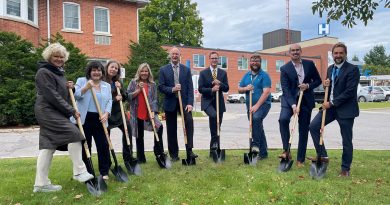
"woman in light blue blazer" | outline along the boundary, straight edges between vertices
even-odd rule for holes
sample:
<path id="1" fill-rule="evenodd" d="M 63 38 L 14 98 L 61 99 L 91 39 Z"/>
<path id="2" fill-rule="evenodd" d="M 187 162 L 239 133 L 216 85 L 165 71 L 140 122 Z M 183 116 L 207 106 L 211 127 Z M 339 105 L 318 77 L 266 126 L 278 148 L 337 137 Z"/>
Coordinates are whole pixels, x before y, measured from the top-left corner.
<path id="1" fill-rule="evenodd" d="M 103 129 L 102 122 L 108 127 L 108 119 L 111 112 L 112 103 L 111 86 L 102 80 L 104 73 L 104 67 L 100 62 L 92 61 L 87 65 L 86 72 L 86 77 L 78 78 L 75 87 L 75 93 L 74 93 L 81 120 L 84 130 L 89 149 L 91 150 L 91 142 L 93 137 L 96 145 L 98 156 L 99 171 L 105 180 L 107 180 L 109 171 L 111 164 L 109 149 L 109 146 Z M 99 113 L 95 104 L 91 90 L 94 89 L 102 112 L 102 117 L 99 117 Z M 83 155 L 83 159 L 85 163 L 87 158 L 84 152 Z M 75 118 L 71 118 L 72 122 L 76 124 Z"/>

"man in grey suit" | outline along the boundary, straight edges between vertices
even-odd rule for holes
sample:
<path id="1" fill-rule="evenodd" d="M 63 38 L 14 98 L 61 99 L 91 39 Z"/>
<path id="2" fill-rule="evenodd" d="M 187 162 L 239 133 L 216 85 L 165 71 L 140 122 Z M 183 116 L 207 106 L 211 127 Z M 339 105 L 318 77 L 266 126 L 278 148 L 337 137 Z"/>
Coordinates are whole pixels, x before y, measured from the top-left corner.
<path id="1" fill-rule="evenodd" d="M 202 94 L 201 103 L 201 110 L 205 111 L 209 118 L 209 122 L 211 137 L 210 146 L 210 150 L 220 149 L 220 144 L 219 137 L 217 134 L 217 123 L 216 100 L 216 93 L 219 92 L 219 112 L 220 124 L 221 126 L 223 114 L 226 110 L 224 101 L 223 92 L 228 92 L 229 88 L 227 74 L 225 70 L 218 68 L 219 56 L 217 52 L 211 52 L 209 55 L 210 63 L 210 67 L 206 68 L 200 72 L 198 83 L 198 91 Z"/>

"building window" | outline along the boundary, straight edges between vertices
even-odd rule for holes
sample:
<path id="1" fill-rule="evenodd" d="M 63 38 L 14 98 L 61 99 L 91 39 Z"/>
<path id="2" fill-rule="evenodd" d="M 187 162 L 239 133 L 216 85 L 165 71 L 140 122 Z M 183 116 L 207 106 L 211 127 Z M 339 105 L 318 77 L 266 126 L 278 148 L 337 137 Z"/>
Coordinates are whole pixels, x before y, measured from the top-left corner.
<path id="1" fill-rule="evenodd" d="M 74 3 L 66 2 L 68 3 L 63 3 L 64 22 L 64 29 L 81 30 L 80 21 L 80 5 Z"/>
<path id="2" fill-rule="evenodd" d="M 275 88 L 276 92 L 277 92 L 281 91 L 281 86 L 280 82 L 278 82 L 275 84 Z"/>
<path id="3" fill-rule="evenodd" d="M 263 71 L 267 71 L 267 63 L 268 65 L 267 60 L 263 59 L 262 59 L 261 64 L 261 68 Z"/>
<path id="4" fill-rule="evenodd" d="M 194 67 L 201 67 L 201 68 L 205 67 L 205 55 L 199 54 L 194 54 L 193 57 Z"/>
<path id="5" fill-rule="evenodd" d="M 223 69 L 227 69 L 228 64 L 228 60 L 226 56 L 220 56 L 219 59 L 218 67 Z"/>
<path id="6" fill-rule="evenodd" d="M 248 70 L 248 58 L 241 57 L 239 58 L 238 59 L 238 70 Z"/>
<path id="7" fill-rule="evenodd" d="M 276 72 L 280 72 L 280 67 L 284 65 L 285 64 L 284 60 L 276 60 Z"/>
<path id="8" fill-rule="evenodd" d="M 34 0 L 28 0 L 27 4 L 28 8 L 27 11 L 28 9 L 28 20 L 33 21 L 34 21 Z"/>
<path id="9" fill-rule="evenodd" d="M 111 36 L 99 35 L 95 35 L 95 44 L 102 45 L 110 45 L 111 43 Z"/>
<path id="10" fill-rule="evenodd" d="M 105 8 L 99 7 L 95 7 L 94 12 L 95 32 L 104 33 L 110 34 L 109 21 L 109 10 Z"/>
<path id="11" fill-rule="evenodd" d="M 7 0 L 7 14 L 9 15 L 21 17 L 21 4 L 20 0 Z"/>

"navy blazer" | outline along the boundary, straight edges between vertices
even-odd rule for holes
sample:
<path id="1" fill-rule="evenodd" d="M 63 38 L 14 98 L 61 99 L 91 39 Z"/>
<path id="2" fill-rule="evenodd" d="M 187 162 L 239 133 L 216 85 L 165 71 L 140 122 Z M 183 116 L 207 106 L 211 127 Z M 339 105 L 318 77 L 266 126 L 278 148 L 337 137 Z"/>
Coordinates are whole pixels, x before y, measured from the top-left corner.
<path id="1" fill-rule="evenodd" d="M 298 76 L 292 61 L 290 61 L 284 65 L 280 68 L 281 72 L 280 79 L 283 95 L 282 93 L 281 106 L 283 107 L 287 107 L 291 108 L 292 104 L 297 104 L 297 97 L 299 94 L 299 87 L 298 89 L 299 81 Z M 317 87 L 321 84 L 321 79 L 317 69 L 313 62 L 314 61 L 302 59 L 302 63 L 305 75 L 303 82 L 309 84 L 309 89 L 305 90 L 302 99 L 301 106 L 305 106 L 309 109 L 313 109 L 315 106 L 315 102 L 313 89 Z"/>
<path id="2" fill-rule="evenodd" d="M 333 99 L 332 103 L 337 113 L 338 117 L 346 119 L 355 117 L 359 116 L 359 109 L 357 99 L 357 90 L 360 79 L 360 75 L 358 67 L 349 63 L 345 61 L 339 72 L 338 76 L 334 83 L 333 95 Z M 327 74 L 327 78 L 330 79 L 329 96 L 332 89 L 332 73 L 334 65 L 328 66 Z"/>
<path id="3" fill-rule="evenodd" d="M 201 71 L 199 76 L 198 85 L 198 89 L 201 94 L 202 94 L 201 101 L 201 110 L 206 110 L 212 103 L 216 96 L 216 93 L 213 93 L 212 90 L 213 85 L 212 84 L 213 79 L 210 67 L 208 67 Z M 223 92 L 228 92 L 229 90 L 228 80 L 226 71 L 222 69 L 218 68 L 217 69 L 217 79 L 221 82 L 219 92 L 219 102 L 220 106 L 219 108 L 221 112 L 225 112 L 226 111 L 224 99 L 223 94 Z"/>
<path id="4" fill-rule="evenodd" d="M 176 94 L 172 92 L 172 88 L 175 86 L 174 79 L 174 74 L 173 69 L 171 64 L 168 64 L 160 68 L 159 77 L 159 81 L 158 90 L 165 95 L 164 100 L 163 107 L 164 111 L 173 112 L 176 110 L 177 103 L 177 99 Z M 193 106 L 194 96 L 194 92 L 193 88 L 192 77 L 190 68 L 189 68 L 182 64 L 180 64 L 179 69 L 180 69 L 179 74 L 179 82 L 181 85 L 181 94 L 183 106 L 189 105 Z"/>

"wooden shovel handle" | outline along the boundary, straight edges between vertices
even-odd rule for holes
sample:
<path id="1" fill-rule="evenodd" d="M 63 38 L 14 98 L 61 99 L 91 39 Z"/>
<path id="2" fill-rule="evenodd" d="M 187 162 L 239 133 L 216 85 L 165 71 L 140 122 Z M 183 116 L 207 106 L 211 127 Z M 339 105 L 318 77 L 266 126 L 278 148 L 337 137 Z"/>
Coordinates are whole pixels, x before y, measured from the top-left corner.
<path id="1" fill-rule="evenodd" d="M 249 139 L 252 139 L 252 112 L 250 111 L 252 107 L 252 91 L 249 91 Z"/>
<path id="2" fill-rule="evenodd" d="M 77 117 L 76 120 L 78 127 L 84 138 L 85 142 L 83 143 L 84 149 L 86 153 L 87 158 L 91 158 L 91 157 L 87 143 L 87 141 L 85 139 L 85 134 L 81 121 L 80 117 Z M 71 99 L 72 105 L 76 112 L 79 112 L 78 109 L 72 89 L 67 89 L 69 90 L 69 94 Z"/>
<path id="3" fill-rule="evenodd" d="M 219 109 L 219 91 L 217 91 L 216 94 L 216 106 L 217 122 L 217 134 L 219 138 L 220 136 L 220 124 Z"/>
<path id="4" fill-rule="evenodd" d="M 155 138 L 156 138 L 156 140 L 158 143 L 160 139 L 159 138 L 157 134 L 154 120 L 152 117 L 152 113 L 148 99 L 147 94 L 146 96 L 146 92 L 144 88 L 145 87 L 142 87 L 142 91 L 144 96 L 147 107 L 148 112 L 150 120 L 152 124 L 153 129 Z"/>
<path id="5" fill-rule="evenodd" d="M 185 124 L 184 115 L 183 105 L 182 100 L 181 93 L 182 92 L 178 91 L 178 97 L 180 109 L 181 114 L 181 118 L 183 130 L 184 138 L 185 145 L 187 145 L 188 141 L 187 143 L 187 136 Z"/>
<path id="6" fill-rule="evenodd" d="M 126 120 L 123 104 L 121 99 L 120 102 L 119 100 L 121 112 L 124 129 L 125 134 L 126 138 L 127 145 L 130 146 L 130 143 L 128 131 Z M 118 95 L 120 92 L 120 90 L 117 86 L 116 88 Z"/>
<path id="7" fill-rule="evenodd" d="M 289 143 L 290 144 L 292 143 L 292 139 L 295 132 L 296 126 L 298 121 L 298 117 L 299 111 L 298 113 L 294 113 L 293 123 L 292 128 L 290 132 L 290 136 Z M 303 96 L 304 91 L 302 90 L 300 90 L 299 97 L 297 105 L 297 108 L 300 112 L 300 108 Z"/>
<path id="8" fill-rule="evenodd" d="M 320 136 L 320 140 L 319 144 L 322 145 L 323 145 L 323 136 L 325 124 L 326 113 L 326 109 L 324 109 L 322 114 L 321 129 Z M 329 86 L 326 86 L 325 89 L 324 103 L 328 101 L 328 96 Z"/>

